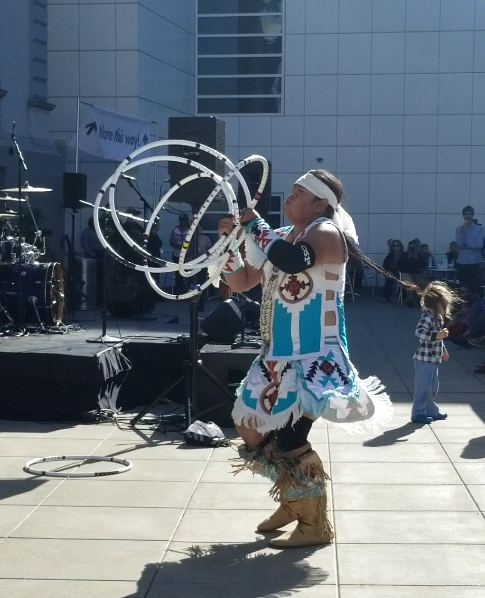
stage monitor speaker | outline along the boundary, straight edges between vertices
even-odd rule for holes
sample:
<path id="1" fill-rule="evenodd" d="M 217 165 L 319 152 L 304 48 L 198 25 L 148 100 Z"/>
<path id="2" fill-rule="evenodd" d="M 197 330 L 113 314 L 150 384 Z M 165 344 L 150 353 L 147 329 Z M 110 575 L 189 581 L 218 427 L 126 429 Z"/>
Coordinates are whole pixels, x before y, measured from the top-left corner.
<path id="1" fill-rule="evenodd" d="M 225 122 L 213 116 L 206 117 L 169 117 L 168 130 L 169 139 L 176 139 L 192 141 L 206 145 L 225 155 Z M 172 195 L 171 201 L 186 202 L 197 208 L 203 203 L 214 189 L 215 183 L 210 179 L 201 178 L 189 183 Z M 189 159 L 204 165 L 222 177 L 225 173 L 224 163 L 205 151 L 198 150 L 197 148 L 173 145 L 169 147 L 171 155 L 177 156 Z M 176 162 L 168 162 L 168 168 L 171 188 L 186 177 L 199 172 L 199 170 L 188 165 Z"/>
<path id="2" fill-rule="evenodd" d="M 245 166 L 240 171 L 247 184 L 252 198 L 254 197 L 258 189 L 262 177 L 263 167 L 260 162 L 252 162 Z M 270 206 L 272 190 L 272 167 L 271 162 L 268 162 L 269 170 L 268 178 L 267 182 L 256 207 L 256 209 L 265 219 L 270 210 Z M 240 208 L 246 207 L 246 201 L 240 183 L 238 186 L 238 201 Z"/>
<path id="3" fill-rule="evenodd" d="M 148 285 L 137 285 L 115 284 L 112 288 L 107 290 L 107 309 L 113 316 L 122 318 L 151 313 L 155 307 L 155 292 Z"/>
<path id="4" fill-rule="evenodd" d="M 80 202 L 81 200 L 86 202 L 87 190 L 87 175 L 83 173 L 64 173 L 63 178 L 63 204 L 66 209 L 78 210 L 86 206 Z"/>
<path id="5" fill-rule="evenodd" d="M 241 382 L 245 377 L 252 363 L 259 353 L 258 349 L 243 348 L 232 350 L 229 346 L 213 345 L 205 345 L 200 352 L 200 357 L 204 366 L 211 372 L 220 383 L 236 397 L 235 393 Z M 214 422 L 221 427 L 234 427 L 231 415 L 233 405 L 224 392 L 220 389 L 203 373 L 197 371 L 197 412 L 199 413 L 221 404 L 217 408 L 201 416 L 201 420 Z"/>
<path id="6" fill-rule="evenodd" d="M 241 331 L 241 312 L 236 302 L 232 298 L 223 302 L 200 323 L 200 327 L 209 337 L 213 341 L 217 343 L 228 344 L 234 342 L 235 338 Z"/>

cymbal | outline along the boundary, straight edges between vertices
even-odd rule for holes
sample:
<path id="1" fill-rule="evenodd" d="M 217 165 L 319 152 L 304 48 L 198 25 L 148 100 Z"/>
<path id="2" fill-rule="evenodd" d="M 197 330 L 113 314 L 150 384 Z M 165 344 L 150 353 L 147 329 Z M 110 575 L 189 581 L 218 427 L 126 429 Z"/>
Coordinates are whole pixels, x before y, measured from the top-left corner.
<path id="1" fill-rule="evenodd" d="M 4 196 L 0 196 L 0 201 L 13 201 L 18 202 L 19 200 L 20 199 L 16 198 L 10 196 L 6 195 Z M 26 200 L 22 198 L 20 200 L 21 202 L 25 202 Z"/>
<path id="2" fill-rule="evenodd" d="M 34 187 L 30 186 L 27 182 L 22 186 L 21 191 L 21 193 L 29 194 L 32 193 L 46 192 L 50 192 L 53 190 L 48 188 Z M 9 188 L 3 189 L 0 191 L 5 192 L 9 192 L 18 193 L 19 190 L 17 186 L 17 188 Z"/>
<path id="3" fill-rule="evenodd" d="M 0 220 L 3 219 L 7 219 L 14 218 L 18 217 L 18 213 L 12 210 L 6 210 L 0 209 Z"/>

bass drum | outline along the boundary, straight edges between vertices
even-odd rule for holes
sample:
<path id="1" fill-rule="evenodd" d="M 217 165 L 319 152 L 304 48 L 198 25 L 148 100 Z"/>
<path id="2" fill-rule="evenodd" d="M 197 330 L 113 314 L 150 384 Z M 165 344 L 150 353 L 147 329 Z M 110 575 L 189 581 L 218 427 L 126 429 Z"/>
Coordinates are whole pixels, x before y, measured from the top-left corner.
<path id="1" fill-rule="evenodd" d="M 20 273 L 21 281 L 19 286 L 19 264 L 7 265 L 0 265 L 0 278 L 1 302 L 14 320 L 21 320 L 29 324 L 38 324 L 40 320 L 44 325 L 53 326 L 60 324 L 62 320 L 64 301 L 64 286 L 62 270 L 59 263 L 33 263 L 33 264 L 20 264 Z M 19 314 L 19 304 L 24 313 Z M 20 289 L 23 297 L 19 300 Z"/>

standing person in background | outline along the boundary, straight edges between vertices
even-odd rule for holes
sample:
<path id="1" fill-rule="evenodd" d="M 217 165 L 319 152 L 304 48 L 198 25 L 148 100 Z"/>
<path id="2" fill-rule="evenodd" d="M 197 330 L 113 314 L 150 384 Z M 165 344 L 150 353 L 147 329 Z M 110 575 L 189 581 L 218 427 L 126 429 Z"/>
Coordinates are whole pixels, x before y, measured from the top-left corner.
<path id="1" fill-rule="evenodd" d="M 455 263 L 458 270 L 460 286 L 468 288 L 469 292 L 480 295 L 481 297 L 481 287 L 480 283 L 481 273 L 480 269 L 482 261 L 482 250 L 484 242 L 484 234 L 482 226 L 478 225 L 473 221 L 474 213 L 474 209 L 470 206 L 466 206 L 462 211 L 464 223 L 456 228 L 456 241 L 459 249 L 459 253 Z"/>
<path id="2" fill-rule="evenodd" d="M 189 230 L 189 217 L 185 214 L 180 214 L 179 219 L 179 225 L 173 229 L 170 236 L 169 243 L 174 250 L 173 253 L 173 261 L 178 262 L 183 243 Z M 175 284 L 176 288 L 174 292 L 179 293 L 183 292 L 184 286 L 184 280 L 178 271 L 175 272 Z"/>
<path id="3" fill-rule="evenodd" d="M 203 234 L 199 234 L 198 237 L 198 243 L 197 258 L 205 253 L 211 248 L 213 244 L 208 236 Z"/>
<path id="4" fill-rule="evenodd" d="M 401 273 L 401 279 L 407 281 L 412 282 L 418 285 L 422 282 L 424 271 L 427 266 L 427 262 L 421 253 L 416 239 L 408 243 L 408 251 L 402 254 L 398 261 L 398 268 Z M 413 307 L 415 294 L 413 290 L 406 289 L 406 303 L 408 307 Z"/>
<path id="5" fill-rule="evenodd" d="M 404 251 L 401 241 L 397 240 L 393 240 L 389 253 L 384 260 L 383 267 L 386 271 L 391 273 L 396 277 L 398 276 L 399 272 L 398 262 Z M 395 282 L 391 279 L 386 278 L 385 283 L 382 300 L 383 304 L 389 302 L 393 287 L 394 289 Z"/>

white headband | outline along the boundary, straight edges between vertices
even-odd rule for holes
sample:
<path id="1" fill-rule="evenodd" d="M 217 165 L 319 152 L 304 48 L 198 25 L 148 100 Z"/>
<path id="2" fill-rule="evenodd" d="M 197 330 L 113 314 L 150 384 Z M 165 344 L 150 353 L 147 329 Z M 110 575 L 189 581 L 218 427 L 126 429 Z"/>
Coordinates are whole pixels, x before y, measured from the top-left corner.
<path id="1" fill-rule="evenodd" d="M 331 190 L 329 186 L 312 174 L 307 172 L 296 181 L 295 184 L 303 187 L 308 190 L 320 199 L 326 199 L 331 206 L 336 210 L 339 206 L 335 193 Z"/>
<path id="2" fill-rule="evenodd" d="M 338 202 L 335 194 L 328 185 L 312 174 L 308 172 L 298 179 L 295 184 L 303 187 L 308 190 L 320 199 L 326 199 L 330 205 L 334 208 L 334 212 L 333 221 L 345 234 L 349 236 L 358 244 L 358 237 L 356 231 L 355 226 L 351 217 L 342 207 Z"/>

